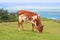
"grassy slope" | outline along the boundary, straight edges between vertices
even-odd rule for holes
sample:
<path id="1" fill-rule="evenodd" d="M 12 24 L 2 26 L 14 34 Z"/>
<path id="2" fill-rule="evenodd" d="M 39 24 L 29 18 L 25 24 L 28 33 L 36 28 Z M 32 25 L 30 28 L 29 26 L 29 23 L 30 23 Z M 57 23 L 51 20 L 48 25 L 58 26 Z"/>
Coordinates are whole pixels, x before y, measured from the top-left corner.
<path id="1" fill-rule="evenodd" d="M 13 22 L 9 23 L 10 22 L 4 23 L 0 23 L 0 40 L 60 40 L 60 23 L 59 23 L 52 21 L 42 21 L 42 22 L 44 26 L 44 30 L 42 34 L 37 33 L 36 31 L 32 32 L 31 29 L 31 24 L 27 23 L 24 23 L 24 24 L 26 31 L 23 31 L 21 27 L 21 30 L 20 32 L 18 32 L 17 27 L 17 22 Z"/>

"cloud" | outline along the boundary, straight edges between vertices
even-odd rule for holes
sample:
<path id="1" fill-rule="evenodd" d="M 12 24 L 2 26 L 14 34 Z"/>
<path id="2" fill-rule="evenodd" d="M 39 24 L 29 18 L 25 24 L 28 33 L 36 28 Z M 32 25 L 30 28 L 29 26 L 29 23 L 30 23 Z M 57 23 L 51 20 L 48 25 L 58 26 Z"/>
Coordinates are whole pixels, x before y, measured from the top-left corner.
<path id="1" fill-rule="evenodd" d="M 18 5 L 22 6 L 24 5 L 27 6 L 60 6 L 60 3 L 0 3 L 0 6 L 20 6 Z"/>
<path id="2" fill-rule="evenodd" d="M 9 6 L 11 7 L 7 7 L 3 8 L 6 9 L 10 11 L 14 11 L 21 10 L 26 10 L 35 9 L 32 11 L 44 11 L 55 12 L 59 12 L 60 10 L 49 10 L 52 9 L 60 9 L 60 7 L 56 7 L 44 6 L 39 7 L 41 6 Z"/>
<path id="3" fill-rule="evenodd" d="M 60 1 L 58 0 L 31 0 L 33 1 L 29 0 L 1 0 L 0 3 L 0 8 L 9 9 L 31 9 L 29 8 L 33 9 L 31 8 L 35 9 L 60 9 Z M 47 11 L 48 11 L 49 10 L 47 10 Z"/>
<path id="4" fill-rule="evenodd" d="M 56 7 L 52 6 L 53 7 L 49 6 L 11 6 L 9 7 L 4 8 L 7 9 L 60 9 L 60 6 Z"/>
<path id="5" fill-rule="evenodd" d="M 60 0 L 1 0 L 0 3 L 60 3 Z"/>

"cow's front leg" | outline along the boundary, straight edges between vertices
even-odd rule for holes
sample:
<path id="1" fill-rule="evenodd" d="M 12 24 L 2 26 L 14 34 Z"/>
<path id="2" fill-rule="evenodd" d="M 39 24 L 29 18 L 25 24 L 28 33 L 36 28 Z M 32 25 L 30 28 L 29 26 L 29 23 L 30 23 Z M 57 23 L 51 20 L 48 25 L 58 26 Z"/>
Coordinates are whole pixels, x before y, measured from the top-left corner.
<path id="1" fill-rule="evenodd" d="M 38 33 L 39 33 L 38 27 L 36 25 L 35 28 Z"/>
<path id="2" fill-rule="evenodd" d="M 34 23 L 34 26 L 37 32 L 39 33 L 38 27 L 36 23 L 36 20 Z"/>

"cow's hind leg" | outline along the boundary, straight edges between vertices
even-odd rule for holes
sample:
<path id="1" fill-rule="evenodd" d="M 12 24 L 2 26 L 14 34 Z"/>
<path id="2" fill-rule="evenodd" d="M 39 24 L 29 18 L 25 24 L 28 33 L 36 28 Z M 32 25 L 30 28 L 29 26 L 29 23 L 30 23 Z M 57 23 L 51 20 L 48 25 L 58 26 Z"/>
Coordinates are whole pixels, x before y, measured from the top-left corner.
<path id="1" fill-rule="evenodd" d="M 23 22 L 22 20 L 21 25 L 22 29 L 24 30 Z"/>
<path id="2" fill-rule="evenodd" d="M 18 31 L 20 31 L 20 22 L 18 22 Z"/>
<path id="3" fill-rule="evenodd" d="M 32 30 L 34 33 L 34 24 L 32 24 Z"/>

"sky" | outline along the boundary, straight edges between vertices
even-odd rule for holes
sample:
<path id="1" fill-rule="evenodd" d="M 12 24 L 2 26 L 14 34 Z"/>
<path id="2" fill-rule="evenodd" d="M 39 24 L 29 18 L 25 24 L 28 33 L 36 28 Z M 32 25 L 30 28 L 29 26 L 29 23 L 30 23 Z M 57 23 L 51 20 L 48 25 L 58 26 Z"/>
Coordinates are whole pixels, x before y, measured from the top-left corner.
<path id="1" fill-rule="evenodd" d="M 0 8 L 9 9 L 7 10 L 15 9 L 13 10 L 24 9 L 60 9 L 60 0 L 1 0 L 0 3 Z"/>
<path id="2" fill-rule="evenodd" d="M 10 11 L 14 11 L 23 9 L 41 9 L 39 11 L 50 11 L 48 12 L 53 11 L 55 12 L 58 11 L 60 12 L 60 0 L 0 0 L 0 8 L 2 8 L 6 9 Z M 47 13 L 41 13 L 41 15 L 49 18 L 49 17 L 53 19 L 60 18 L 60 13 L 56 13 L 56 16 L 55 13 L 50 14 L 52 13 L 47 14 L 49 13 L 45 14 Z M 49 10 L 51 9 L 52 9 L 54 10 Z M 37 11 L 38 10 L 36 10 L 36 11 Z M 39 14 L 40 14 L 40 13 L 39 12 Z M 58 15 L 57 16 L 57 14 L 58 14 Z M 47 9 L 48 9 L 48 10 L 47 10 Z"/>

